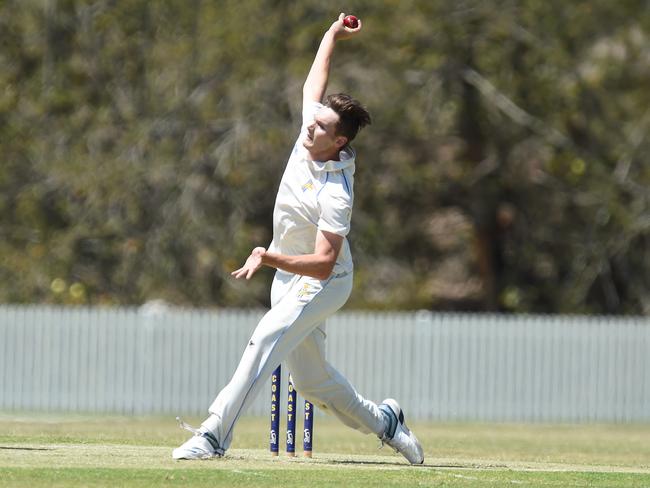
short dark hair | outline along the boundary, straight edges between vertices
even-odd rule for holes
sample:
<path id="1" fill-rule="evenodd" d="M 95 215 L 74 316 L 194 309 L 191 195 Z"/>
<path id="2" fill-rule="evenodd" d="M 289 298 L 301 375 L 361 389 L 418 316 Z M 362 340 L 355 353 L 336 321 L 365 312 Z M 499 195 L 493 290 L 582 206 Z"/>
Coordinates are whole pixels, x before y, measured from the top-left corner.
<path id="1" fill-rule="evenodd" d="M 359 130 L 367 125 L 371 125 L 371 118 L 369 112 L 362 106 L 360 102 L 346 94 L 340 93 L 338 94 L 331 94 L 327 96 L 325 105 L 338 114 L 339 118 L 336 128 L 336 134 L 346 137 L 349 143 L 355 138 Z"/>

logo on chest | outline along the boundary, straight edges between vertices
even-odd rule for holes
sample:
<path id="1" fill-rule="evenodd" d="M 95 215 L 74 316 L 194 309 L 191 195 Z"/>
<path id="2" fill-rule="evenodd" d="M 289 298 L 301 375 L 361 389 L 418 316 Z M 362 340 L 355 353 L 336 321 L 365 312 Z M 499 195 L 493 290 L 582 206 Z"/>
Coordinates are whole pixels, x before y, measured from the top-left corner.
<path id="1" fill-rule="evenodd" d="M 313 183 L 310 181 L 308 181 L 301 186 L 301 189 L 303 193 L 309 191 L 314 191 L 315 188 L 314 187 Z"/>

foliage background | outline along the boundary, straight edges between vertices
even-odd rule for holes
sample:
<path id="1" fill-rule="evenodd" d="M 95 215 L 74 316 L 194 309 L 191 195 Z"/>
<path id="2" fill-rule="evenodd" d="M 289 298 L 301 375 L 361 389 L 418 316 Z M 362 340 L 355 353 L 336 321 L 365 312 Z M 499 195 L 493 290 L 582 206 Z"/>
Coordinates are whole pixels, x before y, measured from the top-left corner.
<path id="1" fill-rule="evenodd" d="M 159 298 L 176 304 L 207 307 L 268 305 L 269 269 L 248 284 L 234 282 L 229 276 L 255 246 L 270 242 L 272 209 L 276 188 L 299 125 L 301 87 L 323 32 L 342 10 L 363 18 L 364 35 L 337 46 L 329 91 L 346 91 L 364 101 L 375 121 L 354 143 L 359 155 L 351 243 L 356 262 L 355 287 L 348 308 L 428 309 L 566 313 L 650 314 L 650 141 L 650 5 L 648 1 L 471 0 L 334 1 L 238 0 L 93 1 L 71 0 L 4 0 L 0 4 L 0 302 L 135 304 Z"/>

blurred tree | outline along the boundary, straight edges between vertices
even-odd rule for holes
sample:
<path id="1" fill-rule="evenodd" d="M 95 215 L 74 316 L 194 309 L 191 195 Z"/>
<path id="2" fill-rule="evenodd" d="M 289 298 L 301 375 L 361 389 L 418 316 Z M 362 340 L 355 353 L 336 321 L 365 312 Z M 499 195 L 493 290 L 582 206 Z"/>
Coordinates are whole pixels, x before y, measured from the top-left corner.
<path id="1" fill-rule="evenodd" d="M 288 154 L 299 127 L 301 86 L 323 32 L 341 9 L 350 8 L 365 22 L 363 38 L 345 43 L 336 51 L 330 91 L 348 91 L 369 106 L 374 123 L 359 136 L 355 211 L 351 239 L 356 261 L 356 286 L 349 306 L 359 308 L 415 308 L 540 312 L 650 314 L 649 128 L 650 13 L 644 1 L 461 1 L 441 0 L 290 2 L 285 0 L 122 2 L 69 0 L 25 1 L 8 0 L 0 4 L 0 263 L 0 301 L 11 302 L 138 304 L 155 297 L 193 306 L 267 306 L 270 271 L 244 285 L 228 277 L 254 246 L 270 242 L 273 199 Z"/>

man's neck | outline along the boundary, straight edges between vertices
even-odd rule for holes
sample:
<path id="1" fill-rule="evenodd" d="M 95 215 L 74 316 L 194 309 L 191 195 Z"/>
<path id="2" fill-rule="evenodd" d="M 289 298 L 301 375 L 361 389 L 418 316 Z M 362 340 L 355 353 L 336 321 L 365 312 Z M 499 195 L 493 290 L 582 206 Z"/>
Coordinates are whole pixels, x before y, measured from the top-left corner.
<path id="1" fill-rule="evenodd" d="M 338 148 L 335 152 L 331 152 L 313 153 L 310 151 L 308 151 L 311 159 L 314 161 L 323 161 L 323 162 L 332 160 L 335 161 L 340 161 L 340 151 Z"/>

